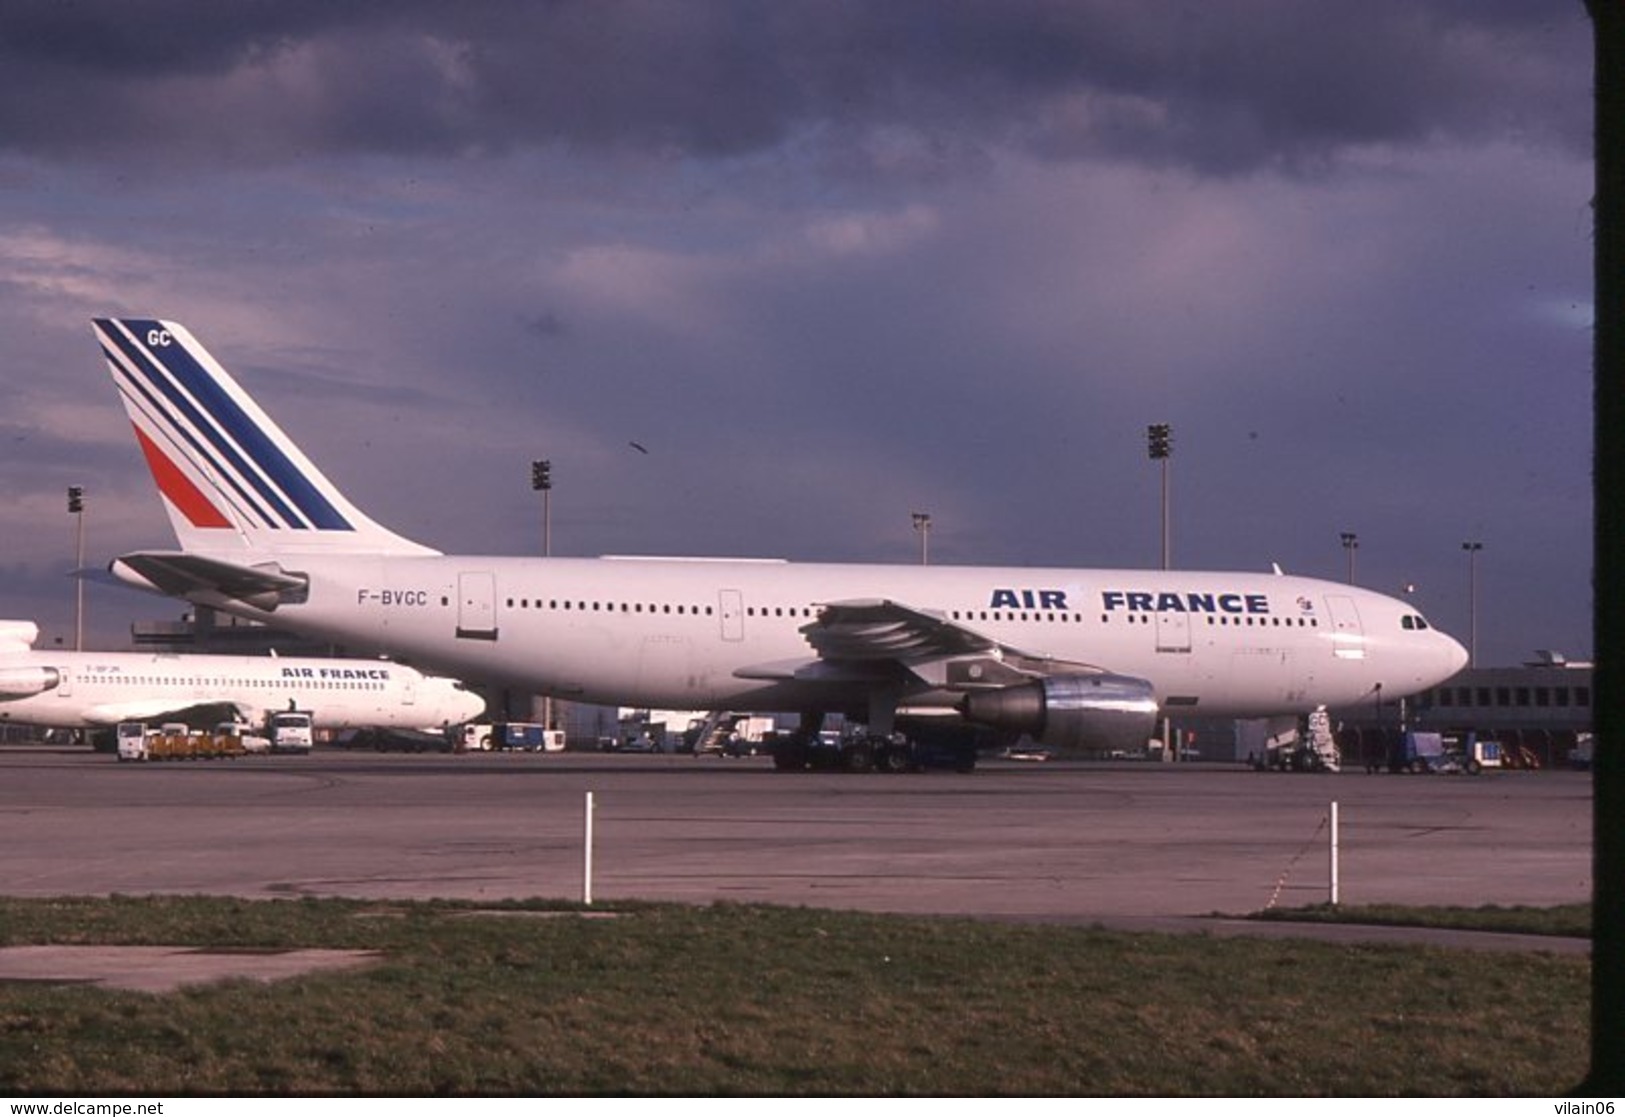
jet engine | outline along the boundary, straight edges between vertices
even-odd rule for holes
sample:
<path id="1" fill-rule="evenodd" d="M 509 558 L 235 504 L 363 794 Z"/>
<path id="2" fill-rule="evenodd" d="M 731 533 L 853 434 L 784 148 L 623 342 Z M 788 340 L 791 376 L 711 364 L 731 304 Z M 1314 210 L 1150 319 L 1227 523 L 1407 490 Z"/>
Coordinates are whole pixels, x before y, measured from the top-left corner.
<path id="1" fill-rule="evenodd" d="M 0 701 L 19 699 L 36 695 L 55 688 L 60 683 L 60 673 L 57 668 L 40 666 L 24 667 L 0 667 Z"/>
<path id="2" fill-rule="evenodd" d="M 1049 676 L 1019 685 L 971 692 L 958 705 L 967 721 L 1028 735 L 1043 744 L 1064 749 L 1106 750 L 1143 748 L 1154 731 L 1159 709 L 1151 684 L 1143 679 L 1109 674 Z"/>

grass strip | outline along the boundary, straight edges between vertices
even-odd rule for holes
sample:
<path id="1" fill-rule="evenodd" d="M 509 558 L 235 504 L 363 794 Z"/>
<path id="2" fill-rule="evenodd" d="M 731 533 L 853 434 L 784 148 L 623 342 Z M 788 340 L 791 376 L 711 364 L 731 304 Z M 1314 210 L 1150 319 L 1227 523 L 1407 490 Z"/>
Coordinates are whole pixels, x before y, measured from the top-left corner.
<path id="1" fill-rule="evenodd" d="M 1555 1096 L 1585 1073 L 1590 961 L 1577 957 L 1147 934 L 754 906 L 614 905 L 612 918 L 556 904 L 375 903 L 335 900 L 250 901 L 215 898 L 0 900 L 0 943 L 193 945 L 236 949 L 363 948 L 384 952 L 381 963 L 359 971 L 311 975 L 266 985 L 236 980 L 157 996 L 78 986 L 0 985 L 0 1092 L 17 1096 L 198 1095 L 965 1095 Z"/>

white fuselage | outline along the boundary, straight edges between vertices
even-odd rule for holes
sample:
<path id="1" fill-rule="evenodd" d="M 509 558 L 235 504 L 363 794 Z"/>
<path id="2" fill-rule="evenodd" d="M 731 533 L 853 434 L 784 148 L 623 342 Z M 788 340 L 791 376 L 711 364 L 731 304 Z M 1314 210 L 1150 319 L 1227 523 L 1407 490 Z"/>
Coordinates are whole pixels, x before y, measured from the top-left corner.
<path id="1" fill-rule="evenodd" d="M 1201 716 L 1270 716 L 1400 697 L 1439 683 L 1464 665 L 1466 652 L 1401 601 L 1349 586 L 1275 574 L 813 564 L 727 559 L 560 559 L 442 555 L 373 521 L 338 490 L 183 325 L 165 319 L 96 319 L 93 328 L 173 526 L 180 551 L 132 553 L 115 560 L 111 572 L 128 583 L 467 679 L 523 686 L 551 695 L 614 705 L 740 711 L 860 714 L 876 737 L 888 737 L 895 713 L 961 710 L 979 723 L 1081 744 L 1135 736 L 1160 712 Z"/>
<path id="2" fill-rule="evenodd" d="M 0 692 L 0 720 L 59 728 L 84 729 L 110 726 L 122 721 L 158 720 L 173 712 L 197 707 L 230 705 L 256 724 L 270 711 L 294 708 L 311 711 L 316 728 L 336 730 L 367 727 L 426 728 L 457 724 L 480 716 L 485 702 L 450 679 L 427 676 L 410 667 L 382 661 L 278 657 L 31 651 L 0 653 L 0 679 L 31 677 L 43 669 L 49 681 L 38 693 L 6 697 Z"/>
<path id="3" fill-rule="evenodd" d="M 277 553 L 280 569 L 308 578 L 308 597 L 265 611 L 221 601 L 236 612 L 469 679 L 529 686 L 554 696 L 625 705 L 766 711 L 859 708 L 870 688 L 821 667 L 802 628 L 814 623 L 823 604 L 888 599 L 1031 655 L 1081 663 L 1150 681 L 1165 712 L 1198 716 L 1265 716 L 1399 698 L 1438 683 L 1461 669 L 1466 657 L 1459 643 L 1428 626 L 1408 603 L 1344 584 L 1275 574 L 823 564 L 738 560 L 371 556 Z M 901 696 L 909 707 L 950 706 L 958 695 L 917 684 Z"/>

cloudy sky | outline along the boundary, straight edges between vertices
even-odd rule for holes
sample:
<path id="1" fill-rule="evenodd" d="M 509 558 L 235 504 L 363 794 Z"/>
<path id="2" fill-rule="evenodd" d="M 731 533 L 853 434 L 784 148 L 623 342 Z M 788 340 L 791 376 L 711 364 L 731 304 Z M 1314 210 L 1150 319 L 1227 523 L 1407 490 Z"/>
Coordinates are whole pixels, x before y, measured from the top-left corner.
<path id="1" fill-rule="evenodd" d="M 432 2 L 425 0 L 9 0 L 0 10 L 0 332 L 7 406 L 0 413 L 0 611 L 71 639 L 74 533 L 64 489 L 85 486 L 87 564 L 172 540 L 89 331 L 92 315 L 148 315 L 184 321 L 357 503 L 394 529 L 446 550 L 517 555 L 540 550 L 540 513 L 528 462 L 552 460 L 554 553 L 756 554 L 814 560 L 917 561 L 912 511 L 931 513 L 933 562 L 1154 567 L 1160 557 L 1159 473 L 1147 459 L 1145 425 L 1171 422 L 1174 564 L 1348 576 L 1340 532 L 1357 533 L 1356 580 L 1414 597 L 1436 624 L 1467 638 L 1469 540 L 1479 541 L 1479 662 L 1518 662 L 1539 648 L 1589 652 L 1591 37 L 1580 0 L 887 0 Z M 115 646 L 133 619 L 178 616 L 171 602 L 99 586 L 87 598 L 92 639 Z"/>

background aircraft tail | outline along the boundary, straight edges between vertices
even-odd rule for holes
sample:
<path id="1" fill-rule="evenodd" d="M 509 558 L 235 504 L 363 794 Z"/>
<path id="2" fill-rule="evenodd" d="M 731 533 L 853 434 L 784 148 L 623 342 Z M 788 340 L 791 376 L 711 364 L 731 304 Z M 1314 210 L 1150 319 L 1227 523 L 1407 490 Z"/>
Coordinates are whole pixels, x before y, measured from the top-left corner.
<path id="1" fill-rule="evenodd" d="M 93 327 L 183 551 L 218 554 L 242 551 L 267 554 L 315 552 L 401 554 L 438 553 L 383 528 L 353 506 L 187 330 L 177 323 L 147 319 L 95 319 Z"/>

